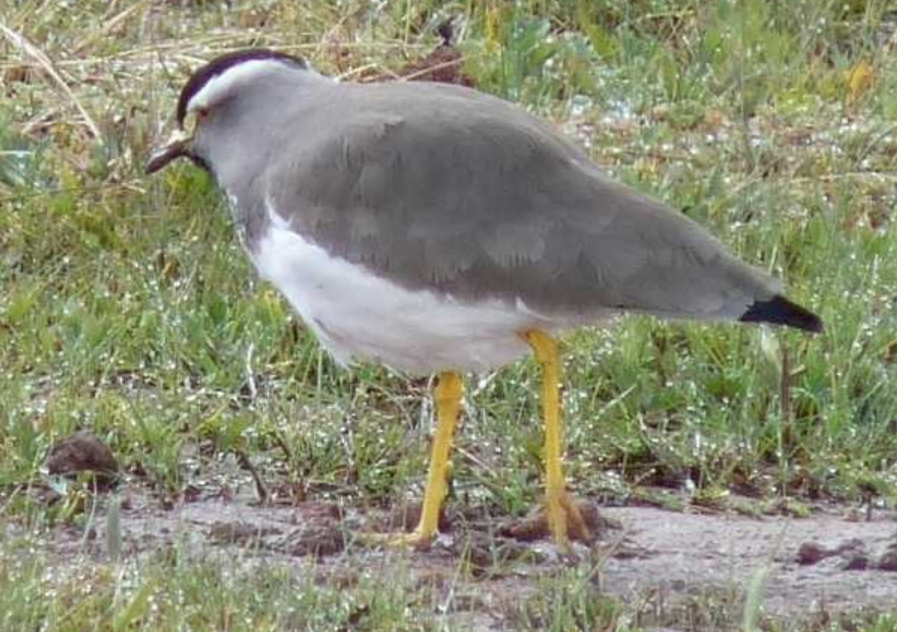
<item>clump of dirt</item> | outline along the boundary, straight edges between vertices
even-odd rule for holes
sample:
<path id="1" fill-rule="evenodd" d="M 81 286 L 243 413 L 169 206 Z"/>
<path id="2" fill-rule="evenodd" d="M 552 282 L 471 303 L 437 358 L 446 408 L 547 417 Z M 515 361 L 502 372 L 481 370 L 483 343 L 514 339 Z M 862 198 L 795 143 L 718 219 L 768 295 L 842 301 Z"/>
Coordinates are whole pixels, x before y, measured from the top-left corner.
<path id="1" fill-rule="evenodd" d="M 347 545 L 347 539 L 338 524 L 325 522 L 321 524 L 310 524 L 292 530 L 271 544 L 271 548 L 290 556 L 299 557 L 311 556 L 318 557 L 332 556 L 343 551 Z"/>
<path id="2" fill-rule="evenodd" d="M 280 537 L 269 542 L 269 546 L 274 550 L 291 556 L 300 557 L 308 556 L 321 557 L 331 556 L 341 552 L 347 547 L 349 539 L 346 532 L 342 526 L 344 517 L 343 509 L 338 504 L 308 501 L 295 506 L 290 520 L 294 526 Z"/>
<path id="3" fill-rule="evenodd" d="M 239 545 L 247 546 L 262 540 L 265 536 L 282 534 L 282 529 L 275 527 L 265 526 L 259 527 L 248 522 L 238 521 L 231 522 L 219 521 L 211 524 L 205 533 L 211 544 Z"/>
<path id="4" fill-rule="evenodd" d="M 884 571 L 897 571 L 897 541 L 893 542 L 883 550 L 874 555 L 868 552 L 863 541 L 856 538 L 851 538 L 841 543 L 837 546 L 828 548 L 816 542 L 811 541 L 805 542 L 798 548 L 796 561 L 802 565 L 813 565 L 828 559 L 834 558 L 843 570 L 859 570 L 876 569 Z"/>
<path id="5" fill-rule="evenodd" d="M 437 33 L 443 41 L 434 50 L 424 57 L 410 62 L 394 73 L 378 73 L 362 74 L 359 79 L 366 82 L 385 82 L 397 80 L 416 81 L 424 81 L 462 85 L 468 87 L 475 87 L 475 79 L 463 72 L 463 54 L 455 47 L 455 29 L 453 19 L 448 19 L 439 25 Z"/>
<path id="6" fill-rule="evenodd" d="M 442 43 L 426 57 L 409 64 L 399 72 L 400 76 L 409 80 L 424 81 L 459 84 L 468 87 L 474 87 L 475 83 L 473 78 L 462 71 L 463 56 L 455 46 L 454 41 L 455 37 L 453 20 L 447 20 L 438 27 L 437 32 L 442 39 Z"/>
<path id="7" fill-rule="evenodd" d="M 550 538 L 551 534 L 546 513 L 542 507 L 537 507 L 529 515 L 522 519 L 507 522 L 499 531 L 499 535 L 507 537 L 524 542 L 531 542 Z M 583 532 L 571 522 L 570 539 L 587 544 L 595 541 L 609 529 L 621 529 L 620 523 L 601 514 L 596 504 L 589 502 L 578 502 L 577 506 L 586 528 L 589 532 Z"/>
<path id="8" fill-rule="evenodd" d="M 47 460 L 47 467 L 50 474 L 67 476 L 87 471 L 92 472 L 96 478 L 98 484 L 109 486 L 116 480 L 119 465 L 111 450 L 92 432 L 88 430 L 81 430 L 57 442 L 50 448 Z"/>
<path id="9" fill-rule="evenodd" d="M 882 571 L 897 572 L 897 538 L 895 538 L 895 542 L 893 542 L 879 559 L 877 568 Z"/>

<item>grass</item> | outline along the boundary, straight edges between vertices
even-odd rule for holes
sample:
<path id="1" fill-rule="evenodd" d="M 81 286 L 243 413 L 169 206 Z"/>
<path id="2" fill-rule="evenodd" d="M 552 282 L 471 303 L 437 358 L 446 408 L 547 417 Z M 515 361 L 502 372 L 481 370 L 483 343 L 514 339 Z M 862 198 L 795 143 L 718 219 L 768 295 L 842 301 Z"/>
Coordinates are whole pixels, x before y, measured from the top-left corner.
<path id="1" fill-rule="evenodd" d="M 539 579 L 524 593 L 509 593 L 505 601 L 484 608 L 476 593 L 460 591 L 461 583 L 412 583 L 401 564 L 385 570 L 377 566 L 348 573 L 307 563 L 301 569 L 288 565 L 265 566 L 249 555 L 235 558 L 224 555 L 191 555 L 184 543 L 160 550 L 139 561 L 115 565 L 89 565 L 62 573 L 21 539 L 7 543 L 0 557 L 0 580 L 5 589 L 0 595 L 0 624 L 4 629 L 103 630 L 308 630 L 405 631 L 466 630 L 485 620 L 504 629 L 531 631 L 604 630 L 631 631 L 651 630 L 662 624 L 688 630 L 719 630 L 738 629 L 743 596 L 729 590 L 703 593 L 673 606 L 654 596 L 627 605 L 603 595 L 595 580 L 594 570 L 559 570 Z M 889 632 L 897 627 L 897 616 L 870 612 L 836 615 L 822 611 L 799 627 L 764 616 L 761 627 L 744 629 Z M 478 609 L 489 614 L 477 617 Z"/>
<path id="2" fill-rule="evenodd" d="M 67 578 L 53 577 L 43 563 L 23 556 L 4 559 L 0 563 L 0 579 L 7 588 L 0 600 L 3 606 L 0 622 L 6 630 L 46 629 L 73 630 L 93 629 L 96 621 L 102 621 L 104 630 L 129 630 L 138 625 L 146 630 L 280 630 L 284 629 L 379 630 L 427 630 L 433 627 L 415 624 L 408 599 L 417 599 L 398 573 L 392 579 L 393 590 L 385 590 L 380 582 L 369 576 L 358 577 L 348 592 L 329 586 L 316 586 L 313 573 L 300 580 L 286 568 L 255 568 L 251 573 L 222 558 L 197 559 L 186 557 L 179 548 L 160 552 L 142 564 L 80 571 Z"/>
<path id="3" fill-rule="evenodd" d="M 0 301 L 0 487 L 3 519 L 42 529 L 85 520 L 78 503 L 47 505 L 28 492 L 46 479 L 41 469 L 49 445 L 79 428 L 91 428 L 110 445 L 127 473 L 174 498 L 225 455 L 240 450 L 266 465 L 266 472 L 365 505 L 388 505 L 419 492 L 427 452 L 426 387 L 371 365 L 343 372 L 326 357 L 273 289 L 254 278 L 211 181 L 187 165 L 150 181 L 140 170 L 189 68 L 218 52 L 249 44 L 271 45 L 305 54 L 323 72 L 351 76 L 361 68 L 394 69 L 434 47 L 436 25 L 450 15 L 464 16 L 465 71 L 485 90 L 520 102 L 586 144 L 593 158 L 614 176 L 671 204 L 710 228 L 744 258 L 784 278 L 794 298 L 820 312 L 828 329 L 818 339 L 773 330 L 628 319 L 609 331 L 581 331 L 565 339 L 569 472 L 575 491 L 626 500 L 651 483 L 694 488 L 696 496 L 748 489 L 764 497 L 856 501 L 870 483 L 885 502 L 893 503 L 897 450 L 897 324 L 892 306 L 897 277 L 897 236 L 891 214 L 897 201 L 897 12 L 884 0 L 824 2 L 609 0 L 605 2 L 243 2 L 111 3 L 91 0 L 69 7 L 54 3 L 13 3 L 0 13 L 0 23 L 45 53 L 71 92 L 64 91 L 20 41 L 0 40 Z M 423 608 L 411 587 L 383 595 L 365 584 L 344 594 L 332 585 L 297 588 L 291 574 L 242 577 L 214 563 L 154 560 L 142 568 L 105 568 L 82 580 L 92 589 L 84 596 L 65 578 L 58 591 L 39 596 L 53 561 L 26 561 L 7 551 L 0 559 L 0 593 L 12 609 L 4 629 L 25 629 L 45 620 L 68 630 L 64 616 L 74 604 L 77 622 L 114 621 L 101 629 L 126 629 L 138 620 L 153 629 L 341 629 L 359 606 L 373 618 L 358 629 L 418 629 L 408 609 Z M 467 422 L 458 440 L 453 492 L 467 503 L 501 514 L 521 514 L 540 496 L 537 367 L 523 363 L 469 383 Z M 623 605 L 594 598 L 582 582 L 562 577 L 510 618 L 522 627 L 638 629 Z M 301 611 L 300 599 L 318 600 L 322 622 L 293 622 L 271 612 Z M 884 616 L 868 630 L 895 629 Z"/>

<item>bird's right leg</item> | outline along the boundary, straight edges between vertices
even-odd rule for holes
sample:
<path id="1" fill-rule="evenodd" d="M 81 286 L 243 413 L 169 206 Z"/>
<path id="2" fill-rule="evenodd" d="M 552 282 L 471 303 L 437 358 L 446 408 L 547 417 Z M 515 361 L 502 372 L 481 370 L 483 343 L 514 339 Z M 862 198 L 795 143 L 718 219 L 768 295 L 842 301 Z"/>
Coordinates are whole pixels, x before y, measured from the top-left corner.
<path id="1" fill-rule="evenodd" d="M 538 330 L 529 330 L 523 334 L 523 338 L 528 342 L 542 368 L 542 403 L 545 432 L 544 454 L 546 490 L 545 500 L 548 525 L 556 544 L 564 551 L 570 551 L 570 530 L 575 538 L 587 541 L 592 537 L 578 507 L 567 491 L 563 471 L 563 427 L 560 402 L 560 373 L 561 365 L 557 342 L 550 335 Z"/>

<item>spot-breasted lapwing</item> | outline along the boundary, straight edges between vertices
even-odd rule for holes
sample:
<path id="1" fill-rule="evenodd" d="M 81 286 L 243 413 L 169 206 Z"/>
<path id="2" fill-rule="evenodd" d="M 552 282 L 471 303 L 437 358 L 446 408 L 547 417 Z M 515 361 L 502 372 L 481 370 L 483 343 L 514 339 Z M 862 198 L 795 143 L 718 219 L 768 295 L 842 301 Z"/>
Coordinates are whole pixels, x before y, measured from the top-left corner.
<path id="1" fill-rule="evenodd" d="M 533 351 L 543 370 L 542 402 L 545 428 L 546 512 L 555 542 L 567 549 L 570 536 L 588 534 L 581 515 L 565 490 L 559 386 L 561 375 L 556 335 L 630 311 L 664 318 L 776 323 L 817 333 L 823 327 L 818 317 L 783 297 L 780 284 L 764 272 L 742 263 L 694 221 L 607 178 L 578 148 L 518 106 L 474 90 L 454 85 L 402 82 L 375 84 L 340 83 L 317 73 L 302 59 L 269 50 L 247 50 L 221 56 L 196 71 L 183 88 L 175 110 L 179 132 L 149 160 L 151 173 L 183 155 L 210 172 L 229 199 L 234 220 L 246 250 L 260 275 L 278 287 L 325 348 L 341 363 L 369 359 L 413 375 L 438 374 L 435 390 L 437 425 L 419 525 L 413 533 L 392 536 L 393 541 L 421 545 L 434 537 L 445 492 L 449 453 L 462 396 L 462 372 L 495 369 Z"/>

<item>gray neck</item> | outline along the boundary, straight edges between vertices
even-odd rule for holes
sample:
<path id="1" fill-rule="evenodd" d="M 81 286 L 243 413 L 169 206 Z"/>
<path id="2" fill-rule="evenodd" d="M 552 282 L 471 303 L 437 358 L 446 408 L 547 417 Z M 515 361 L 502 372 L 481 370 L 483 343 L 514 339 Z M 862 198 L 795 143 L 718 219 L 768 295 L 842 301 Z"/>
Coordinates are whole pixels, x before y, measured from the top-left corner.
<path id="1" fill-rule="evenodd" d="M 200 154 L 209 165 L 218 184 L 226 193 L 235 222 L 245 244 L 251 244 L 267 223 L 267 213 L 264 204 L 264 184 L 259 177 L 283 152 L 300 150 L 303 139 L 301 129 L 293 129 L 307 118 L 302 112 L 329 100 L 328 92 L 337 86 L 336 82 L 313 71 L 285 68 L 259 78 L 252 90 L 244 90 L 219 116 L 211 119 L 212 126 L 205 130 L 199 144 Z"/>
<path id="2" fill-rule="evenodd" d="M 219 185 L 229 191 L 235 191 L 247 185 L 247 179 L 260 172 L 259 165 L 266 165 L 272 154 L 276 155 L 287 142 L 292 144 L 301 143 L 296 130 L 287 128 L 302 120 L 302 111 L 328 97 L 321 93 L 336 85 L 334 81 L 313 71 L 285 68 L 261 77 L 252 90 L 245 90 L 233 102 L 212 130 L 211 140 L 206 143 L 205 157 L 211 166 Z"/>

